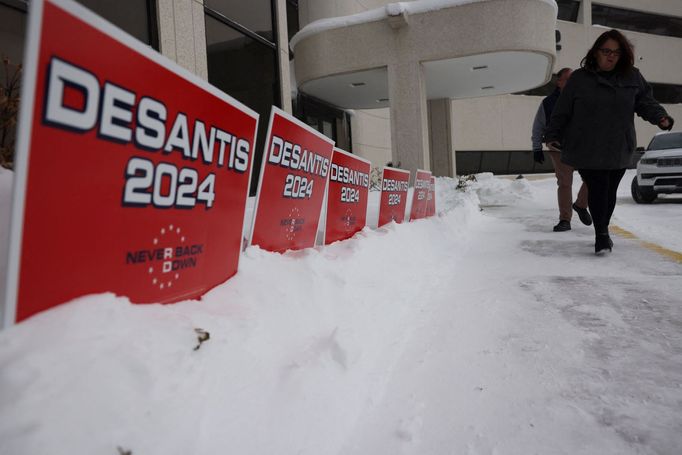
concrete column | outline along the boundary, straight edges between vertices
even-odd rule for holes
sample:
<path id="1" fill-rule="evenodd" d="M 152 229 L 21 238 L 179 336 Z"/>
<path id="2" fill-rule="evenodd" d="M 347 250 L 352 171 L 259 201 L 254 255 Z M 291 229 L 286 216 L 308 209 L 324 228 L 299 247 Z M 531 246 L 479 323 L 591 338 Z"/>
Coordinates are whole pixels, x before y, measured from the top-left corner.
<path id="1" fill-rule="evenodd" d="M 157 0 L 157 6 L 160 52 L 164 55 L 195 74 L 204 79 L 208 78 L 204 11 L 203 0 Z"/>
<path id="2" fill-rule="evenodd" d="M 456 173 L 452 138 L 451 117 L 451 101 L 447 99 L 428 100 L 428 115 L 429 143 L 431 170 L 434 176 L 442 176 L 453 177 Z"/>
<path id="3" fill-rule="evenodd" d="M 394 164 L 401 163 L 401 168 L 413 171 L 417 169 L 430 170 L 428 134 L 428 119 L 425 84 L 422 65 L 418 62 L 408 62 L 389 63 L 388 68 L 388 84 L 392 146 L 392 160 Z"/>
<path id="4" fill-rule="evenodd" d="M 274 20 L 276 24 L 277 34 L 276 41 L 278 44 L 278 60 L 280 79 L 280 100 L 282 109 L 291 114 L 292 113 L 291 84 L 289 56 L 288 34 L 287 25 L 286 0 L 276 0 L 275 5 L 275 16 Z"/>
<path id="5" fill-rule="evenodd" d="M 592 23 L 592 0 L 582 0 L 579 9 L 578 18 L 578 22 L 583 24 L 587 28 L 591 27 Z"/>

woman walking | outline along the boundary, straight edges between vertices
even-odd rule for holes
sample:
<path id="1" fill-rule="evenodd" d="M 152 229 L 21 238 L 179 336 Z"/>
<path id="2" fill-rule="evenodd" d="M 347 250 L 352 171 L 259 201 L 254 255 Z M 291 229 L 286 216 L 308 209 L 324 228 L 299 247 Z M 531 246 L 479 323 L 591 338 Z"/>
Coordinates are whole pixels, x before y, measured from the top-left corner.
<path id="1" fill-rule="evenodd" d="M 652 96 L 652 89 L 634 65 L 634 55 L 632 46 L 625 36 L 617 30 L 610 30 L 601 34 L 581 62 L 581 68 L 574 72 L 563 89 L 552 114 L 545 138 L 549 150 L 560 150 L 562 162 L 578 170 L 588 189 L 588 206 L 593 219 L 595 232 L 595 253 L 599 255 L 611 251 L 613 245 L 608 229 L 615 206 L 618 186 L 627 168 L 631 165 L 637 144 L 634 123 L 634 113 L 662 129 L 671 129 L 674 121 Z"/>

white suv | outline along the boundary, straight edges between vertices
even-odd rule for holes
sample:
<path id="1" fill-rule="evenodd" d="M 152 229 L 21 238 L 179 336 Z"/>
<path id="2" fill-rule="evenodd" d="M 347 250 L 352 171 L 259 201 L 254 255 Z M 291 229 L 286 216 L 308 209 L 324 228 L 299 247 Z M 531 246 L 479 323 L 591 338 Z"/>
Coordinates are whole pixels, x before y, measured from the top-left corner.
<path id="1" fill-rule="evenodd" d="M 682 193 L 682 132 L 661 132 L 654 136 L 637 165 L 637 175 L 632 179 L 631 190 L 633 199 L 638 203 L 651 203 L 656 199 L 658 194 Z"/>

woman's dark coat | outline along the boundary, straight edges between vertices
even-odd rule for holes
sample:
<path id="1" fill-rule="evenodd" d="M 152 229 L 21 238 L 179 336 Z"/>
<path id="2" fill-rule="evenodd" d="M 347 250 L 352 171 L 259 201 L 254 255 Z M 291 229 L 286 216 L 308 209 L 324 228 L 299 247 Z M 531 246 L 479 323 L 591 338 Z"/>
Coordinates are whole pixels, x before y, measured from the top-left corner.
<path id="1" fill-rule="evenodd" d="M 624 74 L 613 74 L 606 76 L 584 68 L 574 71 L 562 91 L 553 112 L 545 136 L 545 142 L 558 141 L 561 145 L 561 161 L 577 169 L 621 169 L 631 167 L 637 144 L 634 122 L 634 113 L 651 123 L 657 125 L 662 117 L 667 116 L 666 112 L 653 97 L 651 88 L 636 68 Z"/>

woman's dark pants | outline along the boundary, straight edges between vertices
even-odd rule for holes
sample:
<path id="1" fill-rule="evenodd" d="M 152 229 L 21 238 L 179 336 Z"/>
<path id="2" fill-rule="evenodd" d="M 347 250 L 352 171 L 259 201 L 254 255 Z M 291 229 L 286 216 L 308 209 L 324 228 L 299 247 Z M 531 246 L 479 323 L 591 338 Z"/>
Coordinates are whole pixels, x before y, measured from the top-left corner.
<path id="1" fill-rule="evenodd" d="M 579 169 L 579 173 L 588 189 L 588 207 L 593 219 L 595 232 L 597 234 L 607 234 L 610 220 L 616 205 L 616 198 L 618 186 L 626 170 L 627 169 L 603 170 Z"/>

